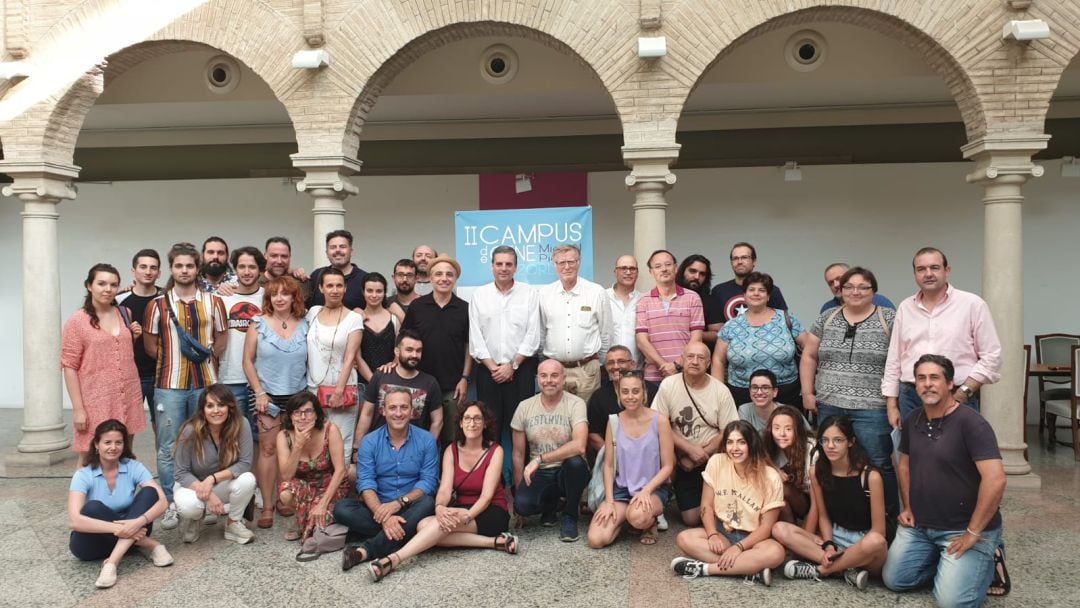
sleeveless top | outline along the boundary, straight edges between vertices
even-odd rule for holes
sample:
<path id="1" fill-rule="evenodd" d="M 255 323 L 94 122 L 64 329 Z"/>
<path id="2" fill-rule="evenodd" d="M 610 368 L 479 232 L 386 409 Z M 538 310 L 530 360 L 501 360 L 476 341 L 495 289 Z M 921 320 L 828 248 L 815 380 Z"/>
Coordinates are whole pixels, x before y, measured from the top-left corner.
<path id="1" fill-rule="evenodd" d="M 831 522 L 849 530 L 861 532 L 869 530 L 871 526 L 871 520 L 870 501 L 862 487 L 860 475 L 849 477 L 832 476 L 832 483 L 830 488 L 822 487 L 823 498 L 826 510 Z"/>
<path id="2" fill-rule="evenodd" d="M 298 325 L 288 340 L 284 339 L 271 328 L 266 317 L 257 315 L 253 320 L 258 335 L 255 364 L 259 379 L 267 393 L 274 395 L 291 395 L 307 388 L 307 336 L 309 323 L 306 318 L 299 319 Z"/>
<path id="3" fill-rule="evenodd" d="M 454 442 L 451 446 L 453 457 L 454 471 L 453 488 L 456 494 L 456 500 L 453 506 L 462 507 L 469 507 L 477 502 L 483 490 L 483 482 L 485 474 L 493 456 L 495 443 L 487 452 L 471 474 L 459 466 L 458 444 Z M 508 511 L 508 507 L 502 480 L 500 475 L 497 487 L 489 505 Z"/>
<path id="4" fill-rule="evenodd" d="M 617 469 L 615 479 L 616 485 L 626 488 L 631 496 L 637 495 L 646 484 L 657 474 L 661 467 L 660 454 L 660 442 L 658 426 L 658 413 L 652 411 L 652 418 L 649 426 L 643 436 L 636 438 L 626 435 L 623 424 L 619 425 L 614 438 L 615 442 Z"/>
<path id="5" fill-rule="evenodd" d="M 395 322 L 392 317 L 381 332 L 376 333 L 365 324 L 363 331 L 363 336 L 361 344 L 361 357 L 367 364 L 372 371 L 394 359 Z"/>

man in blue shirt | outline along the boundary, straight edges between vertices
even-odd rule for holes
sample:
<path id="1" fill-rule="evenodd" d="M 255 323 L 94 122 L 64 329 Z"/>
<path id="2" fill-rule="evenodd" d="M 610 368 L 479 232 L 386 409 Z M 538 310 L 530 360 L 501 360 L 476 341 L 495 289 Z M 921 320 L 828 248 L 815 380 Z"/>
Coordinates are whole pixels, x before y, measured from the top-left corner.
<path id="1" fill-rule="evenodd" d="M 419 521 L 434 513 L 434 496 L 438 483 L 438 450 L 434 437 L 428 432 L 412 424 L 412 395 L 406 387 L 391 387 L 385 394 L 383 407 L 386 424 L 363 438 L 358 451 L 356 487 L 361 499 L 339 500 L 334 510 L 335 520 L 366 539 L 362 544 L 345 547 L 341 570 L 346 571 L 364 561 L 383 558 L 400 548 L 414 535 Z"/>

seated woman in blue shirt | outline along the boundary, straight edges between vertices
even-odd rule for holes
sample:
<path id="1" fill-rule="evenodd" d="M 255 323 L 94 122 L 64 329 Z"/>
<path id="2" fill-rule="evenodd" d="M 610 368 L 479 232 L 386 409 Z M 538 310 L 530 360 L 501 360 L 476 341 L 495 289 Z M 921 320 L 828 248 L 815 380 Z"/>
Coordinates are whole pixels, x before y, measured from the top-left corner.
<path id="1" fill-rule="evenodd" d="M 117 568 L 122 557 L 135 545 L 147 553 L 155 566 L 163 567 L 173 564 L 173 558 L 162 544 L 150 537 L 153 521 L 164 513 L 168 504 L 162 490 L 146 467 L 136 460 L 132 451 L 132 438 L 123 423 L 111 418 L 97 425 L 88 455 L 88 464 L 76 471 L 69 488 L 68 505 L 68 520 L 71 531 L 70 550 L 80 560 L 89 561 L 106 559 L 95 585 L 100 589 L 115 585 Z"/>

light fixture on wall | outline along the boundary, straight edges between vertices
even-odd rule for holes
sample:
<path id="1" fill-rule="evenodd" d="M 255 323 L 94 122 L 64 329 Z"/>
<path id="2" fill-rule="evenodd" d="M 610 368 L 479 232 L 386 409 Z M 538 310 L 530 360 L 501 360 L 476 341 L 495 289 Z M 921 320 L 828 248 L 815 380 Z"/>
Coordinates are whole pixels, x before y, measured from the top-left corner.
<path id="1" fill-rule="evenodd" d="M 655 36 L 651 37 L 638 37 L 638 57 L 645 59 L 653 59 L 665 56 L 667 54 L 666 37 L 662 36 Z"/>
<path id="2" fill-rule="evenodd" d="M 533 174 L 515 174 L 515 193 L 520 194 L 532 191 L 532 182 Z"/>
<path id="3" fill-rule="evenodd" d="M 1027 42 L 1034 40 L 1041 40 L 1050 38 L 1050 29 L 1047 22 L 1037 19 L 1032 20 L 1011 20 L 1005 23 L 1002 33 L 1002 39 L 1006 41 Z"/>
<path id="4" fill-rule="evenodd" d="M 785 182 L 793 182 L 802 181 L 802 171 L 799 167 L 797 161 L 789 161 L 782 167 L 783 173 L 783 178 Z"/>
<path id="5" fill-rule="evenodd" d="M 317 69 L 328 66 L 330 62 L 330 57 L 328 52 L 323 49 L 310 49 L 296 52 L 292 59 L 292 66 L 296 69 Z"/>
<path id="6" fill-rule="evenodd" d="M 1070 156 L 1066 156 L 1062 158 L 1062 163 L 1060 172 L 1061 177 L 1076 178 L 1080 178 L 1080 159 Z"/>

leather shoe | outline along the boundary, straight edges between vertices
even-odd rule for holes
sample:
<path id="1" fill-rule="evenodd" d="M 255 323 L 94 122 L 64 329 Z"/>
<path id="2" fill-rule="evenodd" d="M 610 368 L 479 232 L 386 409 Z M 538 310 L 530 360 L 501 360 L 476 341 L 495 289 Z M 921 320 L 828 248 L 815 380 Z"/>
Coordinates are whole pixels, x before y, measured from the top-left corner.
<path id="1" fill-rule="evenodd" d="M 358 545 L 353 546 L 347 546 L 343 552 L 342 565 L 342 572 L 347 571 L 359 564 L 367 561 L 367 556 L 361 556 L 362 547 Z"/>

